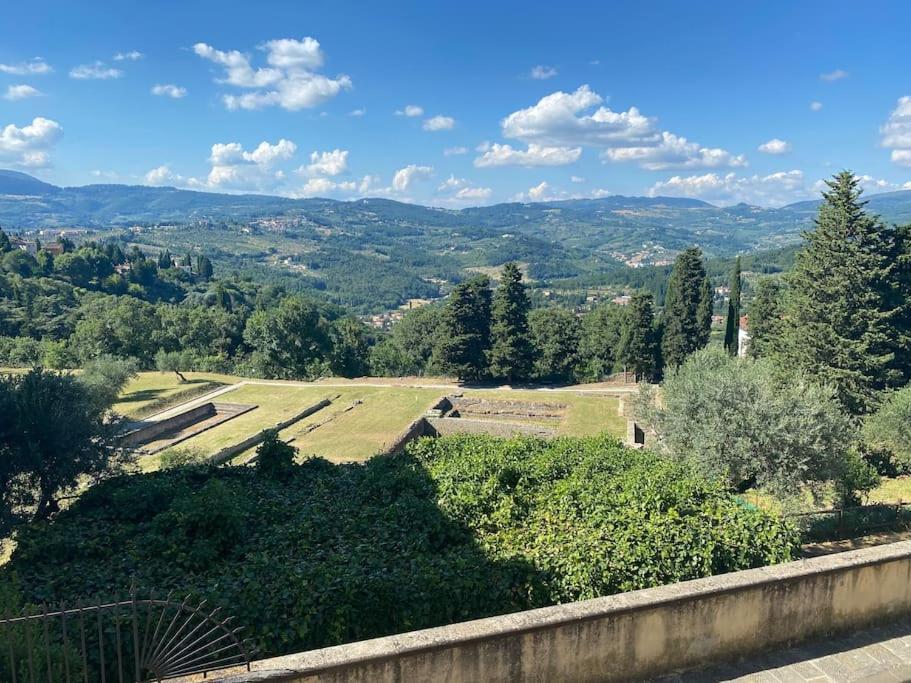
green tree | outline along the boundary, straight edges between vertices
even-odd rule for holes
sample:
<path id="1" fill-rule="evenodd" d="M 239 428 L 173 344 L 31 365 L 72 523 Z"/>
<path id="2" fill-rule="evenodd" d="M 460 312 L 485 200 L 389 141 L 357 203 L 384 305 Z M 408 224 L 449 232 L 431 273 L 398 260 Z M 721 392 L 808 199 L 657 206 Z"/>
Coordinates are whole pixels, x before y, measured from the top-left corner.
<path id="1" fill-rule="evenodd" d="M 11 242 L 7 234 L 0 227 L 0 253 L 4 253 L 10 251 L 12 248 Z"/>
<path id="2" fill-rule="evenodd" d="M 434 363 L 442 372 L 455 374 L 460 380 L 478 380 L 487 374 L 487 353 L 490 346 L 490 320 L 491 296 L 488 277 L 481 275 L 456 286 L 445 307 L 437 332 L 437 342 L 434 352 Z"/>
<path id="3" fill-rule="evenodd" d="M 424 375 L 432 372 L 432 358 L 444 309 L 436 305 L 426 305 L 406 312 L 401 320 L 395 324 L 387 337 L 371 348 L 370 357 L 372 372 L 380 376 L 397 376 Z"/>
<path id="4" fill-rule="evenodd" d="M 177 376 L 181 384 L 187 381 L 186 377 L 183 373 L 189 371 L 193 368 L 195 360 L 192 351 L 188 350 L 176 351 L 166 351 L 160 348 L 155 357 L 155 366 L 158 371 L 163 373 L 174 372 Z"/>
<path id="5" fill-rule="evenodd" d="M 650 381 L 655 379 L 657 368 L 657 341 L 654 321 L 653 298 L 650 293 L 636 293 L 630 300 L 628 313 L 626 315 L 618 351 L 618 358 L 628 371 L 635 373 L 636 381 Z"/>
<path id="6" fill-rule="evenodd" d="M 842 410 L 831 388 L 820 385 L 799 372 L 785 374 L 771 361 L 731 357 L 721 349 L 704 349 L 694 354 L 678 368 L 669 370 L 661 389 L 660 402 L 653 390 L 642 391 L 634 409 L 637 418 L 655 433 L 657 449 L 677 458 L 692 461 L 704 475 L 722 478 L 733 488 L 741 491 L 754 486 L 766 488 L 782 496 L 796 497 L 806 486 L 820 494 L 825 484 L 838 481 L 849 472 L 855 433 L 852 421 Z"/>
<path id="7" fill-rule="evenodd" d="M 676 259 L 668 284 L 663 321 L 662 354 L 665 364 L 671 368 L 679 366 L 690 354 L 703 347 L 708 343 L 711 326 L 712 302 L 711 288 L 706 273 L 701 252 L 698 248 L 689 248 L 682 252 Z"/>
<path id="8" fill-rule="evenodd" d="M 22 375 L 0 376 L 0 457 L 0 532 L 5 537 L 18 521 L 33 519 L 45 519 L 59 509 L 58 502 L 61 496 L 74 490 L 85 478 L 96 479 L 110 472 L 121 460 L 122 455 L 113 446 L 115 423 L 107 419 L 107 409 L 101 405 L 94 390 L 75 376 L 36 369 Z"/>
<path id="9" fill-rule="evenodd" d="M 730 282 L 730 288 L 726 319 L 724 342 L 724 348 L 731 356 L 736 356 L 738 352 L 741 305 L 741 265 L 739 254 L 736 259 Z"/>
<path id="10" fill-rule="evenodd" d="M 575 373 L 579 358 L 579 349 L 581 326 L 579 319 L 571 312 L 562 308 L 545 308 L 533 310 L 528 318 L 535 352 L 535 376 L 541 379 L 554 382 L 569 382 L 575 380 Z"/>
<path id="11" fill-rule="evenodd" d="M 511 262 L 503 266 L 498 287 L 493 298 L 491 317 L 491 347 L 489 355 L 490 374 L 495 377 L 504 379 L 510 383 L 528 379 L 532 370 L 533 354 L 528 323 L 528 314 L 530 307 L 530 302 L 523 283 L 521 271 L 515 263 Z"/>
<path id="12" fill-rule="evenodd" d="M 89 389 L 96 398 L 99 408 L 103 410 L 109 408 L 113 405 L 128 382 L 137 375 L 139 365 L 135 358 L 120 358 L 108 355 L 102 355 L 86 362 L 78 378 L 81 383 Z"/>
<path id="13" fill-rule="evenodd" d="M 329 357 L 329 369 L 333 374 L 343 377 L 358 377 L 363 376 L 369 372 L 369 345 L 368 332 L 364 324 L 352 317 L 346 317 L 335 321 L 331 324 L 330 331 L 331 351 Z"/>
<path id="14" fill-rule="evenodd" d="M 158 261 L 158 265 L 159 269 L 165 270 L 172 267 L 172 259 L 169 250 L 165 250 L 160 252 L 159 251 Z"/>
<path id="15" fill-rule="evenodd" d="M 608 303 L 597 306 L 583 316 L 581 324 L 581 333 L 577 374 L 580 379 L 588 381 L 599 381 L 615 371 L 627 312 L 627 307 L 612 303 Z"/>
<path id="16" fill-rule="evenodd" d="M 782 295 L 780 283 L 776 278 L 764 277 L 759 280 L 755 296 L 751 302 L 748 311 L 748 325 L 749 339 L 747 350 L 749 357 L 760 358 L 769 356 L 776 343 L 782 327 Z"/>
<path id="17" fill-rule="evenodd" d="M 901 241 L 897 230 L 865 212 L 859 178 L 846 170 L 828 180 L 813 230 L 805 234 L 806 245 L 797 255 L 795 267 L 788 276 L 789 294 L 779 347 L 787 367 L 803 369 L 820 381 L 833 385 L 842 404 L 852 414 L 864 414 L 875 408 L 877 392 L 889 387 L 899 386 L 906 381 L 897 353 L 909 345 L 909 331 L 902 323 L 909 303 L 899 296 L 903 262 L 900 257 Z"/>
<path id="18" fill-rule="evenodd" d="M 911 473 L 911 386 L 907 386 L 899 390 L 891 393 L 877 410 L 864 418 L 863 431 L 865 443 L 870 447 L 887 450 L 898 473 Z"/>
<path id="19" fill-rule="evenodd" d="M 204 280 L 208 280 L 212 278 L 214 270 L 210 259 L 203 255 L 197 256 L 196 270 L 198 275 Z"/>
<path id="20" fill-rule="evenodd" d="M 243 335 L 246 343 L 254 349 L 259 372 L 271 377 L 290 379 L 309 379 L 318 377 L 325 372 L 327 356 L 331 348 L 328 321 L 324 318 L 318 305 L 304 296 L 291 296 L 284 299 L 274 308 L 257 310 L 248 320 Z"/>

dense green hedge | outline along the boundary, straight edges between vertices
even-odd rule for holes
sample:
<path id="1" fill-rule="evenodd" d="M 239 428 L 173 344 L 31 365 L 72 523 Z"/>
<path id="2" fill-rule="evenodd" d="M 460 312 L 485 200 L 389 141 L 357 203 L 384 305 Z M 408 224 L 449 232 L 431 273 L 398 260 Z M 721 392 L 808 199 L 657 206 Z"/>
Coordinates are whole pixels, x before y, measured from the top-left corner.
<path id="1" fill-rule="evenodd" d="M 697 478 L 684 467 L 646 452 L 627 450 L 611 438 L 540 440 L 466 436 L 418 442 L 401 455 L 376 457 L 364 465 L 336 465 L 314 458 L 278 479 L 249 468 L 212 469 L 193 467 L 120 478 L 95 486 L 53 522 L 24 529 L 3 578 L 17 575 L 25 601 L 50 602 L 126 590 L 133 575 L 141 588 L 195 593 L 223 607 L 251 630 L 265 653 L 287 652 L 696 577 L 791 559 L 797 547 L 794 531 L 777 518 L 741 506 L 719 487 Z"/>

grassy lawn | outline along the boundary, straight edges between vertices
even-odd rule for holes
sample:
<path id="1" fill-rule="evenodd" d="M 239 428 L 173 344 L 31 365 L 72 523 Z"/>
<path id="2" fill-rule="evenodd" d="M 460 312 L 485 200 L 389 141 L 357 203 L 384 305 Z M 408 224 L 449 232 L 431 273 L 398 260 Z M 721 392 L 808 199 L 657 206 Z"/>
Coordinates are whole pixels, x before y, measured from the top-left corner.
<path id="1" fill-rule="evenodd" d="M 911 502 L 911 477 L 907 476 L 892 478 L 883 478 L 880 486 L 869 494 L 867 502 L 872 503 L 896 503 L 900 501 L 907 502 Z"/>
<path id="2" fill-rule="evenodd" d="M 511 400 L 567 404 L 566 414 L 557 431 L 562 435 L 579 436 L 592 436 L 607 431 L 623 439 L 626 433 L 626 420 L 618 414 L 619 401 L 617 397 L 554 391 L 550 392 L 512 390 L 494 391 L 477 391 L 465 390 L 464 395 L 483 397 L 496 400 Z"/>
<path id="3" fill-rule="evenodd" d="M 375 387 L 353 384 L 337 387 L 318 384 L 299 385 L 285 384 L 248 384 L 222 394 L 218 399 L 223 402 L 258 405 L 256 409 L 185 441 L 175 447 L 210 454 L 275 424 L 325 398 L 332 398 L 332 405 L 283 430 L 280 435 L 283 440 L 292 440 L 302 456 L 317 455 L 335 462 L 364 460 L 381 451 L 415 419 L 422 415 L 435 401 L 447 393 L 447 389 L 408 387 Z M 558 427 L 559 434 L 590 435 L 607 430 L 621 437 L 625 432 L 625 420 L 617 415 L 618 401 L 615 397 L 573 394 L 568 392 L 500 391 L 495 392 L 466 390 L 465 396 L 568 404 L 566 415 Z M 145 402 L 185 389 L 188 385 L 177 382 L 176 376 L 159 373 L 144 373 L 128 387 L 123 403 L 134 411 Z M 232 382 L 239 378 L 192 372 L 193 379 Z M 141 463 L 143 469 L 157 468 L 158 456 L 150 456 Z M 244 463 L 254 454 L 252 450 L 237 456 L 233 463 Z M 315 424 L 322 424 L 309 433 L 306 428 Z"/>
<path id="4" fill-rule="evenodd" d="M 242 380 L 240 378 L 214 373 L 189 372 L 184 373 L 188 381 L 182 384 L 175 373 L 143 372 L 129 382 L 120 399 L 113 407 L 115 411 L 129 417 L 140 412 L 152 402 L 192 388 L 195 385 L 210 381 L 232 384 Z"/>

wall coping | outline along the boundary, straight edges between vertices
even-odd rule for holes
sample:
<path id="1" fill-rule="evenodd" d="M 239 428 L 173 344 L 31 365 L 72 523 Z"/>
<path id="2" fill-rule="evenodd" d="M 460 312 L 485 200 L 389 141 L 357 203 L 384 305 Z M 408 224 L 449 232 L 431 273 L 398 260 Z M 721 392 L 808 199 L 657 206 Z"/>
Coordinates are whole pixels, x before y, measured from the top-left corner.
<path id="1" fill-rule="evenodd" d="M 547 629 L 561 624 L 578 623 L 726 593 L 734 593 L 776 583 L 786 583 L 810 576 L 837 573 L 849 569 L 886 563 L 911 557 L 911 541 L 902 541 L 873 547 L 708 577 L 581 601 L 479 619 L 282 656 L 254 662 L 254 672 L 238 677 L 215 678 L 214 681 L 292 680 L 318 672 L 325 672 L 366 661 L 379 662 L 444 646 L 450 648 L 462 644 L 495 639 Z"/>

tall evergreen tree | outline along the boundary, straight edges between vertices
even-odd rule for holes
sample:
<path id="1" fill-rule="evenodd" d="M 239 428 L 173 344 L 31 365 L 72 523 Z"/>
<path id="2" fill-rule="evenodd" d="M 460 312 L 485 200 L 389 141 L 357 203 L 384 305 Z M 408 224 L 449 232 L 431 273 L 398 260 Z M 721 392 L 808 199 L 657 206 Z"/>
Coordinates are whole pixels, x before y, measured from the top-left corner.
<path id="1" fill-rule="evenodd" d="M 708 344 L 711 325 L 712 305 L 712 293 L 703 262 L 701 251 L 697 248 L 688 248 L 677 257 L 668 284 L 663 322 L 662 354 L 667 367 L 678 367 L 688 355 Z"/>
<path id="2" fill-rule="evenodd" d="M 748 309 L 748 323 L 749 341 L 747 349 L 748 355 L 753 358 L 761 358 L 769 356 L 776 343 L 782 324 L 782 313 L 781 288 L 778 280 L 768 277 L 759 280 L 756 293 Z"/>
<path id="3" fill-rule="evenodd" d="M 444 372 L 455 374 L 461 380 L 478 380 L 487 374 L 487 354 L 490 347 L 490 320 L 491 298 L 489 279 L 485 276 L 478 276 L 455 287 L 446 306 L 437 332 L 439 336 L 434 351 L 433 364 Z"/>
<path id="4" fill-rule="evenodd" d="M 169 269 L 172 265 L 172 261 L 170 253 L 167 249 L 159 253 L 158 261 L 158 265 L 159 269 Z"/>
<path id="5" fill-rule="evenodd" d="M 908 304 L 900 295 L 905 274 L 899 251 L 902 246 L 899 231 L 865 212 L 860 181 L 852 172 L 844 171 L 828 180 L 813 230 L 805 234 L 806 245 L 797 255 L 795 267 L 789 277 L 789 297 L 779 349 L 789 366 L 804 369 L 817 378 L 834 386 L 841 404 L 851 413 L 863 414 L 875 407 L 875 394 L 880 390 L 902 384 L 905 380 L 896 352 L 908 346 L 908 331 L 903 323 Z"/>
<path id="6" fill-rule="evenodd" d="M 511 262 L 504 265 L 497 290 L 494 295 L 491 316 L 491 348 L 489 356 L 489 372 L 493 377 L 502 378 L 511 383 L 517 380 L 525 380 L 530 376 L 533 360 L 533 353 L 528 324 L 528 312 L 530 308 L 530 302 L 523 283 L 521 272 L 516 264 Z"/>
<path id="7" fill-rule="evenodd" d="M 630 300 L 628 312 L 625 319 L 620 343 L 619 354 L 620 361 L 625 365 L 626 370 L 635 373 L 636 381 L 653 380 L 656 373 L 657 351 L 656 334 L 654 322 L 653 297 L 650 293 L 636 293 Z"/>
<path id="8" fill-rule="evenodd" d="M 724 344 L 724 348 L 730 355 L 735 356 L 737 355 L 739 343 L 739 326 L 741 310 L 741 267 L 740 258 L 739 254 L 736 258 L 733 272 L 731 277 L 729 297 L 727 311 Z"/>
<path id="9" fill-rule="evenodd" d="M 582 328 L 579 349 L 579 365 L 576 374 L 583 381 L 599 381 L 615 371 L 621 338 L 624 327 L 628 307 L 612 303 L 608 303 L 597 306 L 582 317 Z"/>

